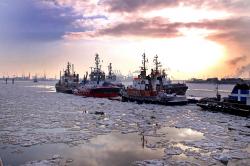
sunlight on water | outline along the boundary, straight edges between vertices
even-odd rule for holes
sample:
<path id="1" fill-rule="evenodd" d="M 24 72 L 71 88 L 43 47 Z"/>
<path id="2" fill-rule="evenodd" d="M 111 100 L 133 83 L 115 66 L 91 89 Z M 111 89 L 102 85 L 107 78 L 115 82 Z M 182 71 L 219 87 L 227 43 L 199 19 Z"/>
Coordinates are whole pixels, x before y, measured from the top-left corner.
<path id="1" fill-rule="evenodd" d="M 115 165 L 130 165 L 134 161 L 148 159 L 155 159 L 163 157 L 163 149 L 152 150 L 148 148 L 142 146 L 141 137 L 136 133 L 128 134 L 110 133 L 112 134 L 98 136 L 90 141 L 89 143 L 83 144 L 79 146 L 75 146 L 71 147 L 66 144 L 50 144 L 38 145 L 27 148 L 19 147 L 14 147 L 1 150 L 1 156 L 5 164 L 18 165 L 30 160 L 39 160 L 43 159 L 48 158 L 54 154 L 58 154 L 64 157 L 64 161 L 61 162 L 66 164 L 66 160 L 70 159 L 74 160 L 72 162 L 73 165 L 104 166 Z M 43 131 L 49 131 L 47 130 L 40 130 Z"/>
<path id="2" fill-rule="evenodd" d="M 159 133 L 163 133 L 167 134 L 165 136 L 171 140 L 179 141 L 190 140 L 200 140 L 205 137 L 204 136 L 203 133 L 187 128 L 182 128 L 178 129 L 178 128 L 165 127 L 161 129 L 157 132 Z"/>

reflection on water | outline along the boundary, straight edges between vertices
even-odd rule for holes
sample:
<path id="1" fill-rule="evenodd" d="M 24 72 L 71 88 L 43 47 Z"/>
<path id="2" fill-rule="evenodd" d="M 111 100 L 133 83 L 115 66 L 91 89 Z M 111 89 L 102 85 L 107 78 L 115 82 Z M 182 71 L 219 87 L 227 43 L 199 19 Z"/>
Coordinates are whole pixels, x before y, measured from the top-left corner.
<path id="1" fill-rule="evenodd" d="M 28 161 L 48 159 L 55 154 L 60 154 L 63 158 L 64 162 L 69 159 L 73 159 L 72 165 L 78 165 L 99 166 L 122 165 L 130 165 L 134 161 L 149 159 L 160 159 L 163 155 L 163 149 L 154 150 L 144 147 L 145 139 L 136 133 L 126 134 L 113 133 L 106 135 L 98 136 L 90 141 L 91 142 L 75 147 L 71 147 L 66 144 L 52 144 L 38 145 L 27 148 L 19 147 L 15 147 L 15 146 L 0 150 L 2 159 L 4 164 L 19 165 L 24 163 Z M 18 150 L 21 153 L 14 153 Z"/>
<path id="2" fill-rule="evenodd" d="M 63 162 L 73 159 L 72 165 L 104 166 L 117 165 L 129 165 L 133 162 L 136 161 L 162 158 L 164 154 L 164 148 L 159 148 L 149 149 L 146 145 L 159 140 L 163 137 L 168 140 L 171 141 L 196 140 L 200 140 L 204 137 L 202 133 L 187 128 L 181 129 L 168 127 L 164 127 L 156 131 L 152 134 L 142 132 L 141 134 L 136 133 L 122 134 L 113 132 L 107 135 L 100 135 L 86 143 L 78 146 L 70 146 L 66 144 L 49 144 L 37 145 L 29 147 L 24 148 L 19 146 L 8 146 L 8 148 L 1 148 L 0 154 L 5 164 L 18 165 L 22 164 L 28 161 L 41 160 L 47 159 L 52 157 L 53 155 L 58 154 L 63 157 Z M 57 128 L 53 129 L 37 129 L 37 131 L 42 133 L 65 132 L 64 128 Z M 161 136 L 156 138 L 155 135 Z"/>
<path id="3" fill-rule="evenodd" d="M 157 134 L 164 134 L 165 138 L 166 138 L 171 141 L 171 140 L 174 141 L 193 141 L 200 140 L 204 138 L 204 134 L 200 132 L 187 128 L 177 128 L 167 127 L 163 127 L 157 131 Z"/>
<path id="4" fill-rule="evenodd" d="M 248 144 L 248 146 L 243 150 L 246 150 L 249 154 L 250 152 L 250 144 Z"/>

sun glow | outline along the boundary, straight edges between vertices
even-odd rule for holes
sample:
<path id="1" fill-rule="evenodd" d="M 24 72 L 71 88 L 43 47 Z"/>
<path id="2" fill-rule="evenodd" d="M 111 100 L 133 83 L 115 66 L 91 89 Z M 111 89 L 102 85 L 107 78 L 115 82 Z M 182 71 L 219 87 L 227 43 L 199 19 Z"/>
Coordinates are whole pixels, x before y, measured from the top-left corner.
<path id="1" fill-rule="evenodd" d="M 183 38 L 178 41 L 178 39 L 173 43 L 173 47 L 172 54 L 174 56 L 169 57 L 169 63 L 170 67 L 183 72 L 196 72 L 203 71 L 213 66 L 217 63 L 219 62 L 223 55 L 223 49 L 217 44 L 213 42 L 203 39 L 196 39 L 188 37 L 184 38 Z"/>
<path id="2" fill-rule="evenodd" d="M 146 52 L 151 56 L 158 54 L 162 63 L 164 68 L 168 68 L 174 72 L 180 72 L 189 74 L 205 72 L 218 63 L 223 59 L 224 55 L 224 48 L 216 43 L 203 38 L 196 38 L 189 36 L 184 36 L 186 37 L 181 37 L 173 39 L 169 39 L 158 41 L 150 41 L 144 43 L 145 48 L 148 48 Z"/>

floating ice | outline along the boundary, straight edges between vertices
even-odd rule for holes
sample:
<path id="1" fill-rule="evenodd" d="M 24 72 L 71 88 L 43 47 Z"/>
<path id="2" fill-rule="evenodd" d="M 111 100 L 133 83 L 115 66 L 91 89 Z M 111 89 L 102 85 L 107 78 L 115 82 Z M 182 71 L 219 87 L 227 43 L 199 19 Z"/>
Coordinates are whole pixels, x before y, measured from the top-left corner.
<path id="1" fill-rule="evenodd" d="M 183 151 L 181 148 L 177 147 L 169 147 L 164 150 L 164 151 L 166 155 L 179 155 L 184 152 Z"/>
<path id="2" fill-rule="evenodd" d="M 15 155 L 22 155 L 29 148 L 33 147 L 34 145 L 63 143 L 72 146 L 78 146 L 99 135 L 108 134 L 115 131 L 125 134 L 132 133 L 137 133 L 141 136 L 144 135 L 147 142 L 144 147 L 152 149 L 159 148 L 165 149 L 165 154 L 161 160 L 150 160 L 135 163 L 144 165 L 155 164 L 189 164 L 194 162 L 176 158 L 174 160 L 165 156 L 172 156 L 185 155 L 189 158 L 193 158 L 205 164 L 221 164 L 221 160 L 227 160 L 222 156 L 227 156 L 230 164 L 234 160 L 246 160 L 250 157 L 249 153 L 246 149 L 250 143 L 250 119 L 226 114 L 203 111 L 198 107 L 194 105 L 168 107 L 160 105 L 146 104 L 139 105 L 135 103 L 125 103 L 106 99 L 84 98 L 77 96 L 58 93 L 47 93 L 48 87 L 51 88 L 52 84 L 46 83 L 50 86 L 26 86 L 30 83 L 17 83 L 13 86 L 0 84 L 1 91 L 0 92 L 0 153 L 1 157 L 7 151 L 8 147 L 13 146 L 17 148 L 10 150 Z M 33 162 L 33 164 L 53 164 L 52 159 Z M 175 146 L 178 142 L 188 147 L 186 150 Z M 176 130 L 181 129 L 174 134 L 171 130 L 164 131 L 165 128 Z M 2 158 L 4 163 L 8 159 Z M 198 151 L 192 149 L 198 147 Z"/>
<path id="3" fill-rule="evenodd" d="M 132 165 L 141 166 L 146 166 L 144 165 L 151 166 L 163 166 L 164 164 L 164 162 L 160 160 L 147 160 L 143 161 L 138 161 L 133 163 Z"/>
<path id="4" fill-rule="evenodd" d="M 54 155 L 52 158 L 45 160 L 31 161 L 24 164 L 21 166 L 54 166 L 63 165 L 63 161 L 61 156 L 59 155 Z"/>

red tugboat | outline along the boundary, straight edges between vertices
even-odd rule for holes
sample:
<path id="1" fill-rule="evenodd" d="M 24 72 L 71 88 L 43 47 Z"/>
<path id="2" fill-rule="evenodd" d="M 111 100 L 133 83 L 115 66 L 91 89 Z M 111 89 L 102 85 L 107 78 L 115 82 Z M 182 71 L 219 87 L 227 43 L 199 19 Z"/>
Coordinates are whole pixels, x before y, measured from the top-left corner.
<path id="1" fill-rule="evenodd" d="M 95 59 L 95 67 L 93 68 L 92 66 L 91 71 L 91 72 L 89 76 L 89 80 L 87 80 L 88 74 L 87 72 L 83 80 L 80 84 L 80 85 L 74 92 L 74 94 L 87 97 L 110 98 L 117 97 L 118 97 L 122 86 L 119 84 L 115 82 L 116 78 L 112 71 L 112 67 L 110 63 L 109 70 L 110 68 L 109 75 L 106 80 L 105 73 L 101 70 L 100 59 L 98 54 L 96 54 Z"/>
<path id="2" fill-rule="evenodd" d="M 123 89 L 121 92 L 123 102 L 124 101 L 136 101 L 140 103 L 151 103 L 169 105 L 180 105 L 187 104 L 187 100 L 185 95 L 178 95 L 174 92 L 175 90 L 170 88 L 171 82 L 169 78 L 167 76 L 164 70 L 160 71 L 158 67 L 161 67 L 160 61 L 159 63 L 157 54 L 154 59 L 155 69 L 151 69 L 151 74 L 147 76 L 146 73 L 146 63 L 147 61 L 145 53 L 143 55 L 143 60 L 142 62 L 143 66 L 141 67 L 141 71 L 137 78 L 134 78 L 133 83 L 133 85 L 128 86 L 127 89 Z"/>

